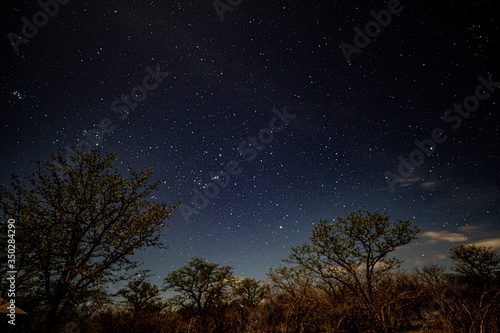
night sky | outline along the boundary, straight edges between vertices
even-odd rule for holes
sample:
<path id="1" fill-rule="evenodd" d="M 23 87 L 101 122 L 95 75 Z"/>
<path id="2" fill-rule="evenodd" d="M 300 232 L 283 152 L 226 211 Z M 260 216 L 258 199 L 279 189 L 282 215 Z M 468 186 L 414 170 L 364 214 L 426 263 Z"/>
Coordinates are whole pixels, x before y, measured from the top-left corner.
<path id="1" fill-rule="evenodd" d="M 396 252 L 410 267 L 432 262 L 446 265 L 449 247 L 477 242 L 500 249 L 500 138 L 498 116 L 500 103 L 499 10 L 489 1 L 448 2 L 428 1 L 253 1 L 218 1 L 223 21 L 210 1 L 121 1 L 72 1 L 47 8 L 51 15 L 43 15 L 37 2 L 5 1 L 2 13 L 0 112 L 1 182 L 8 183 L 10 173 L 25 174 L 35 170 L 30 161 L 46 160 L 61 147 L 92 144 L 116 153 L 121 171 L 129 164 L 136 169 L 153 168 L 153 178 L 166 180 L 152 199 L 170 205 L 182 201 L 163 233 L 168 250 L 148 249 L 136 255 L 160 280 L 195 257 L 234 267 L 235 276 L 263 279 L 270 267 L 278 267 L 294 247 L 305 243 L 319 219 L 335 219 L 359 210 L 386 212 L 394 220 L 409 220 L 421 229 L 420 238 Z M 34 16 L 41 28 L 30 29 Z M 385 25 L 378 31 L 374 15 Z M 211 198 L 199 199 L 205 190 Z"/>

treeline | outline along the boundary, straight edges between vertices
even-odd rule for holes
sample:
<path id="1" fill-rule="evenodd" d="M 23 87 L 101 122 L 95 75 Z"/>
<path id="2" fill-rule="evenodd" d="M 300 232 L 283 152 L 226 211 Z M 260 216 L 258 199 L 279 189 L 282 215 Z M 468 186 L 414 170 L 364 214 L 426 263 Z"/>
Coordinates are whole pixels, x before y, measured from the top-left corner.
<path id="1" fill-rule="evenodd" d="M 177 332 L 181 333 L 264 332 L 283 333 L 332 332 L 497 332 L 500 325 L 500 255 L 490 248 L 473 245 L 464 245 L 452 248 L 449 255 L 454 264 L 450 272 L 437 265 L 426 265 L 410 273 L 398 271 L 400 261 L 389 255 L 397 247 L 408 243 L 417 236 L 418 230 L 407 221 L 400 221 L 390 224 L 389 217 L 378 213 L 358 212 L 332 222 L 322 221 L 316 225 L 307 244 L 293 248 L 285 266 L 270 270 L 265 281 L 234 277 L 232 267 L 210 263 L 200 258 L 194 258 L 182 268 L 172 272 L 165 278 L 161 287 L 149 283 L 144 275 L 139 279 L 131 281 L 115 295 L 122 299 L 121 306 L 107 305 L 105 300 L 94 312 L 87 312 L 87 319 L 79 315 L 63 318 L 82 331 L 95 332 Z M 165 300 L 160 296 L 163 291 L 174 291 L 176 296 Z"/>
<path id="2" fill-rule="evenodd" d="M 29 314 L 16 316 L 16 326 L 7 324 L 7 315 L 0 324 L 0 332 L 180 332 L 184 333 L 259 332 L 276 333 L 301 332 L 497 332 L 500 323 L 499 254 L 490 248 L 472 245 L 453 247 L 449 254 L 455 265 L 450 273 L 437 266 L 427 266 L 411 273 L 399 272 L 400 261 L 392 255 L 395 250 L 417 238 L 419 230 L 408 221 L 389 222 L 389 216 L 380 213 L 358 212 L 331 221 L 323 220 L 316 224 L 307 244 L 293 248 L 283 267 L 271 269 L 265 282 L 234 277 L 232 268 L 196 258 L 167 276 L 160 287 L 151 284 L 143 273 L 137 280 L 139 264 L 132 256 L 138 250 L 162 246 L 161 235 L 179 204 L 170 206 L 150 199 L 164 181 L 150 182 L 151 170 L 138 172 L 129 168 L 125 177 L 114 166 L 116 159 L 113 153 L 102 156 L 97 149 L 84 153 L 77 150 L 70 153 L 67 161 L 57 154 L 52 162 L 36 163 L 34 172 L 22 178 L 13 175 L 9 189 L 0 183 L 0 226 L 7 231 L 7 220 L 14 233 L 0 233 L 0 249 L 15 243 L 15 253 L 0 252 L 0 296 Z M 7 271 L 15 271 L 15 297 L 8 292 L 12 281 L 6 281 Z M 114 295 L 105 287 L 123 281 L 129 283 Z M 167 300 L 160 297 L 165 290 L 177 295 Z"/>
<path id="3" fill-rule="evenodd" d="M 142 279 L 130 283 L 118 293 L 123 296 L 125 306 L 120 308 L 112 306 L 98 310 L 85 325 L 80 322 L 83 331 L 96 332 L 250 332 L 296 333 L 319 332 L 498 332 L 500 325 L 500 288 L 498 272 L 494 271 L 500 260 L 498 254 L 487 248 L 470 245 L 453 248 L 450 255 L 455 262 L 454 273 L 446 273 L 442 267 L 435 265 L 424 266 L 411 273 L 397 272 L 386 272 L 377 275 L 373 284 L 372 298 L 367 302 L 359 290 L 342 283 L 333 281 L 330 275 L 321 276 L 300 266 L 271 269 L 265 283 L 250 279 L 233 278 L 231 267 L 221 267 L 198 258 L 194 259 L 184 267 L 172 273 L 165 279 L 164 288 L 177 291 L 179 295 L 165 301 L 160 296 L 161 289 Z"/>

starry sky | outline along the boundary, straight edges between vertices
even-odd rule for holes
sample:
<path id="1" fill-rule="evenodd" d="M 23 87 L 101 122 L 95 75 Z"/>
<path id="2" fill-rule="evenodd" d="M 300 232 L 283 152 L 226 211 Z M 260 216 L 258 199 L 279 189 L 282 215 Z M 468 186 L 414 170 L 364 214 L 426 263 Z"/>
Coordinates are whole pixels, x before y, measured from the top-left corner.
<path id="1" fill-rule="evenodd" d="M 148 249 L 137 254 L 154 276 L 161 279 L 196 256 L 233 268 L 236 276 L 263 279 L 270 267 L 276 267 L 290 254 L 290 248 L 306 242 L 319 218 L 331 220 L 361 210 L 385 212 L 395 220 L 409 220 L 421 229 L 420 238 L 396 252 L 408 267 L 430 263 L 446 264 L 449 247 L 477 242 L 500 250 L 500 190 L 499 127 L 500 69 L 498 57 L 500 11 L 491 1 L 400 1 L 236 1 L 68 1 L 45 6 L 47 15 L 36 1 L 8 1 L 2 3 L 0 118 L 1 183 L 8 183 L 10 173 L 24 174 L 34 171 L 30 161 L 46 160 L 61 147 L 92 144 L 117 153 L 119 168 L 153 169 L 155 179 L 166 180 L 152 200 L 169 204 L 184 203 L 174 214 L 162 237 L 169 250 Z M 210 198 L 200 199 L 205 190 Z"/>

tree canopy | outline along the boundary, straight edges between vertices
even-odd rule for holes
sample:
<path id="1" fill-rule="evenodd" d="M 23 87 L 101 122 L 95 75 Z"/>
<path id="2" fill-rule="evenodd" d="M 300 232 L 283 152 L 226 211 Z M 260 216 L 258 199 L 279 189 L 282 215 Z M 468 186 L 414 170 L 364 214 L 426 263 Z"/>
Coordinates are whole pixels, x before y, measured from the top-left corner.
<path id="1" fill-rule="evenodd" d="M 465 278 L 471 280 L 486 282 L 490 281 L 497 276 L 500 270 L 500 255 L 490 247 L 471 244 L 469 245 L 462 245 L 455 247 L 450 250 L 450 257 L 455 263 L 453 270 Z"/>
<path id="2" fill-rule="evenodd" d="M 22 179 L 12 174 L 11 190 L 0 185 L 0 209 L 5 221 L 12 217 L 16 222 L 16 234 L 18 287 L 40 294 L 41 304 L 46 310 L 44 330 L 50 331 L 69 309 L 83 303 L 108 282 L 114 282 L 126 277 L 121 273 L 135 269 L 139 265 L 130 257 L 138 250 L 151 246 L 162 247 L 161 234 L 177 205 L 169 207 L 164 203 L 150 201 L 151 194 L 163 181 L 150 182 L 151 170 L 137 172 L 128 167 L 128 177 L 121 175 L 114 165 L 115 155 L 111 153 L 103 157 L 98 149 L 92 149 L 86 153 L 78 151 L 70 153 L 69 160 L 64 161 L 60 154 L 53 156 L 54 161 L 45 163 L 35 162 L 36 170 Z"/>
<path id="3" fill-rule="evenodd" d="M 170 273 L 164 281 L 164 286 L 166 290 L 171 289 L 179 294 L 176 300 L 177 305 L 185 308 L 194 310 L 200 313 L 209 313 L 217 304 L 221 299 L 226 288 L 233 277 L 232 267 L 228 266 L 224 266 L 220 267 L 216 264 L 206 262 L 201 258 L 193 258 L 187 265 L 175 271 Z"/>
<path id="4" fill-rule="evenodd" d="M 201 258 L 193 258 L 187 265 L 169 274 L 164 281 L 165 290 L 173 290 L 179 294 L 172 299 L 173 304 L 195 315 L 201 316 L 205 320 L 209 316 L 214 322 L 217 332 L 221 331 L 223 322 L 223 314 L 225 309 L 228 305 L 229 295 L 231 292 L 231 283 L 233 279 L 233 268 L 229 266 L 220 266 L 217 264 L 209 263 Z"/>
<path id="5" fill-rule="evenodd" d="M 128 282 L 125 288 L 120 289 L 117 293 L 125 299 L 125 303 L 130 307 L 133 313 L 134 317 L 142 311 L 148 312 L 149 311 L 156 311 L 161 310 L 164 306 L 160 296 L 160 289 L 156 286 L 146 281 L 146 275 L 142 275 L 141 278 Z"/>
<path id="6" fill-rule="evenodd" d="M 267 287 L 261 285 L 261 283 L 254 279 L 246 278 L 235 284 L 234 288 L 234 292 L 240 303 L 244 306 L 251 308 L 256 308 L 268 293 Z"/>
<path id="7" fill-rule="evenodd" d="M 400 261 L 393 257 L 387 256 L 398 247 L 407 244 L 414 239 L 419 231 L 416 227 L 411 227 L 411 222 L 399 220 L 392 225 L 389 221 L 390 216 L 369 212 L 353 212 L 346 218 L 339 218 L 334 222 L 322 220 L 315 226 L 310 240 L 312 244 L 306 244 L 299 247 L 292 248 L 292 252 L 287 262 L 296 263 L 303 267 L 316 273 L 324 279 L 332 279 L 341 283 L 363 298 L 367 304 L 372 303 L 375 277 L 398 266 Z"/>

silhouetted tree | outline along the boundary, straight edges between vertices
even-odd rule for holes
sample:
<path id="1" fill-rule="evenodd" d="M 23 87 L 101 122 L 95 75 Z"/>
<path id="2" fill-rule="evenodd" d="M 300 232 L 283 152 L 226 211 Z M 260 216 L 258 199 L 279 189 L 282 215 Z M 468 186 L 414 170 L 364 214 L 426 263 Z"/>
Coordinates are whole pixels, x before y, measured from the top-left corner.
<path id="1" fill-rule="evenodd" d="M 241 281 L 235 284 L 234 290 L 234 294 L 242 305 L 250 308 L 256 308 L 259 304 L 268 293 L 266 286 L 262 286 L 260 282 L 253 279 L 246 278 Z"/>
<path id="2" fill-rule="evenodd" d="M 362 300 L 362 305 L 376 315 L 380 325 L 384 326 L 384 318 L 377 315 L 377 310 L 374 306 L 374 294 L 376 283 L 383 274 L 398 266 L 401 262 L 394 257 L 389 259 L 388 255 L 401 245 L 405 245 L 415 238 L 419 231 L 416 227 L 412 227 L 409 221 L 397 221 L 391 226 L 389 216 L 367 212 L 363 215 L 360 211 L 351 214 L 346 218 L 338 218 L 337 221 L 331 223 L 327 220 L 320 220 L 319 224 L 314 227 L 313 234 L 310 238 L 312 245 L 306 244 L 299 247 L 292 248 L 292 252 L 287 262 L 296 263 L 305 268 L 314 272 L 326 280 L 333 280 L 344 285 Z"/>
<path id="3" fill-rule="evenodd" d="M 87 153 L 77 151 L 70 154 L 67 162 L 59 155 L 54 156 L 55 163 L 36 163 L 36 171 L 24 177 L 24 182 L 16 175 L 12 176 L 11 191 L 0 185 L 0 208 L 5 222 L 9 217 L 16 220 L 17 269 L 19 273 L 18 288 L 41 295 L 40 305 L 44 311 L 44 326 L 38 330 L 56 331 L 56 325 L 72 307 L 85 303 L 102 286 L 108 282 L 114 282 L 124 278 L 119 272 L 129 271 L 137 267 L 139 263 L 131 258 L 136 250 L 151 246 L 161 247 L 160 235 L 176 206 L 168 207 L 163 203 L 150 202 L 151 193 L 163 182 L 148 183 L 152 170 L 137 172 L 129 168 L 127 179 L 112 165 L 116 159 L 113 153 L 102 158 L 98 150 L 92 149 Z"/>
<path id="4" fill-rule="evenodd" d="M 418 275 L 427 283 L 430 285 L 438 285 L 443 283 L 444 281 L 445 275 L 445 271 L 444 267 L 441 266 L 436 264 L 428 264 L 420 268 L 416 268 L 415 270 Z"/>
<path id="5" fill-rule="evenodd" d="M 217 332 L 222 332 L 224 320 L 224 312 L 227 308 L 229 301 L 228 296 L 231 291 L 231 283 L 233 278 L 232 267 L 228 266 L 219 267 L 219 264 L 208 263 L 200 258 L 194 258 L 185 266 L 175 271 L 170 273 L 164 281 L 165 290 L 173 290 L 179 294 L 172 299 L 172 303 L 183 309 L 188 310 L 191 314 L 201 316 L 204 322 L 203 329 L 206 329 L 205 321 L 207 317 L 212 318 Z"/>
<path id="6" fill-rule="evenodd" d="M 141 312 L 146 311 L 160 311 L 164 306 L 161 300 L 160 294 L 160 290 L 157 286 L 145 281 L 145 276 L 143 276 L 137 280 L 129 281 L 125 288 L 120 289 L 117 293 L 117 295 L 122 296 L 125 300 L 126 304 L 131 307 L 134 318 Z"/>
<path id="7" fill-rule="evenodd" d="M 282 304 L 283 311 L 281 324 L 286 332 L 302 332 L 305 327 L 314 327 L 318 328 L 317 322 L 324 322 L 330 318 L 323 315 L 330 314 L 326 311 L 319 311 L 319 301 L 325 293 L 318 289 L 315 284 L 316 278 L 313 273 L 301 267 L 280 267 L 276 269 L 270 269 L 268 276 L 272 283 L 272 285 L 286 300 Z M 322 314 L 324 318 L 321 318 Z"/>
<path id="8" fill-rule="evenodd" d="M 500 268 L 500 255 L 489 247 L 474 245 L 460 245 L 462 246 L 455 247 L 450 250 L 450 258 L 455 261 L 455 266 L 453 266 L 453 270 L 468 280 L 472 281 L 476 281 L 484 283 L 491 281 L 497 276 Z"/>

